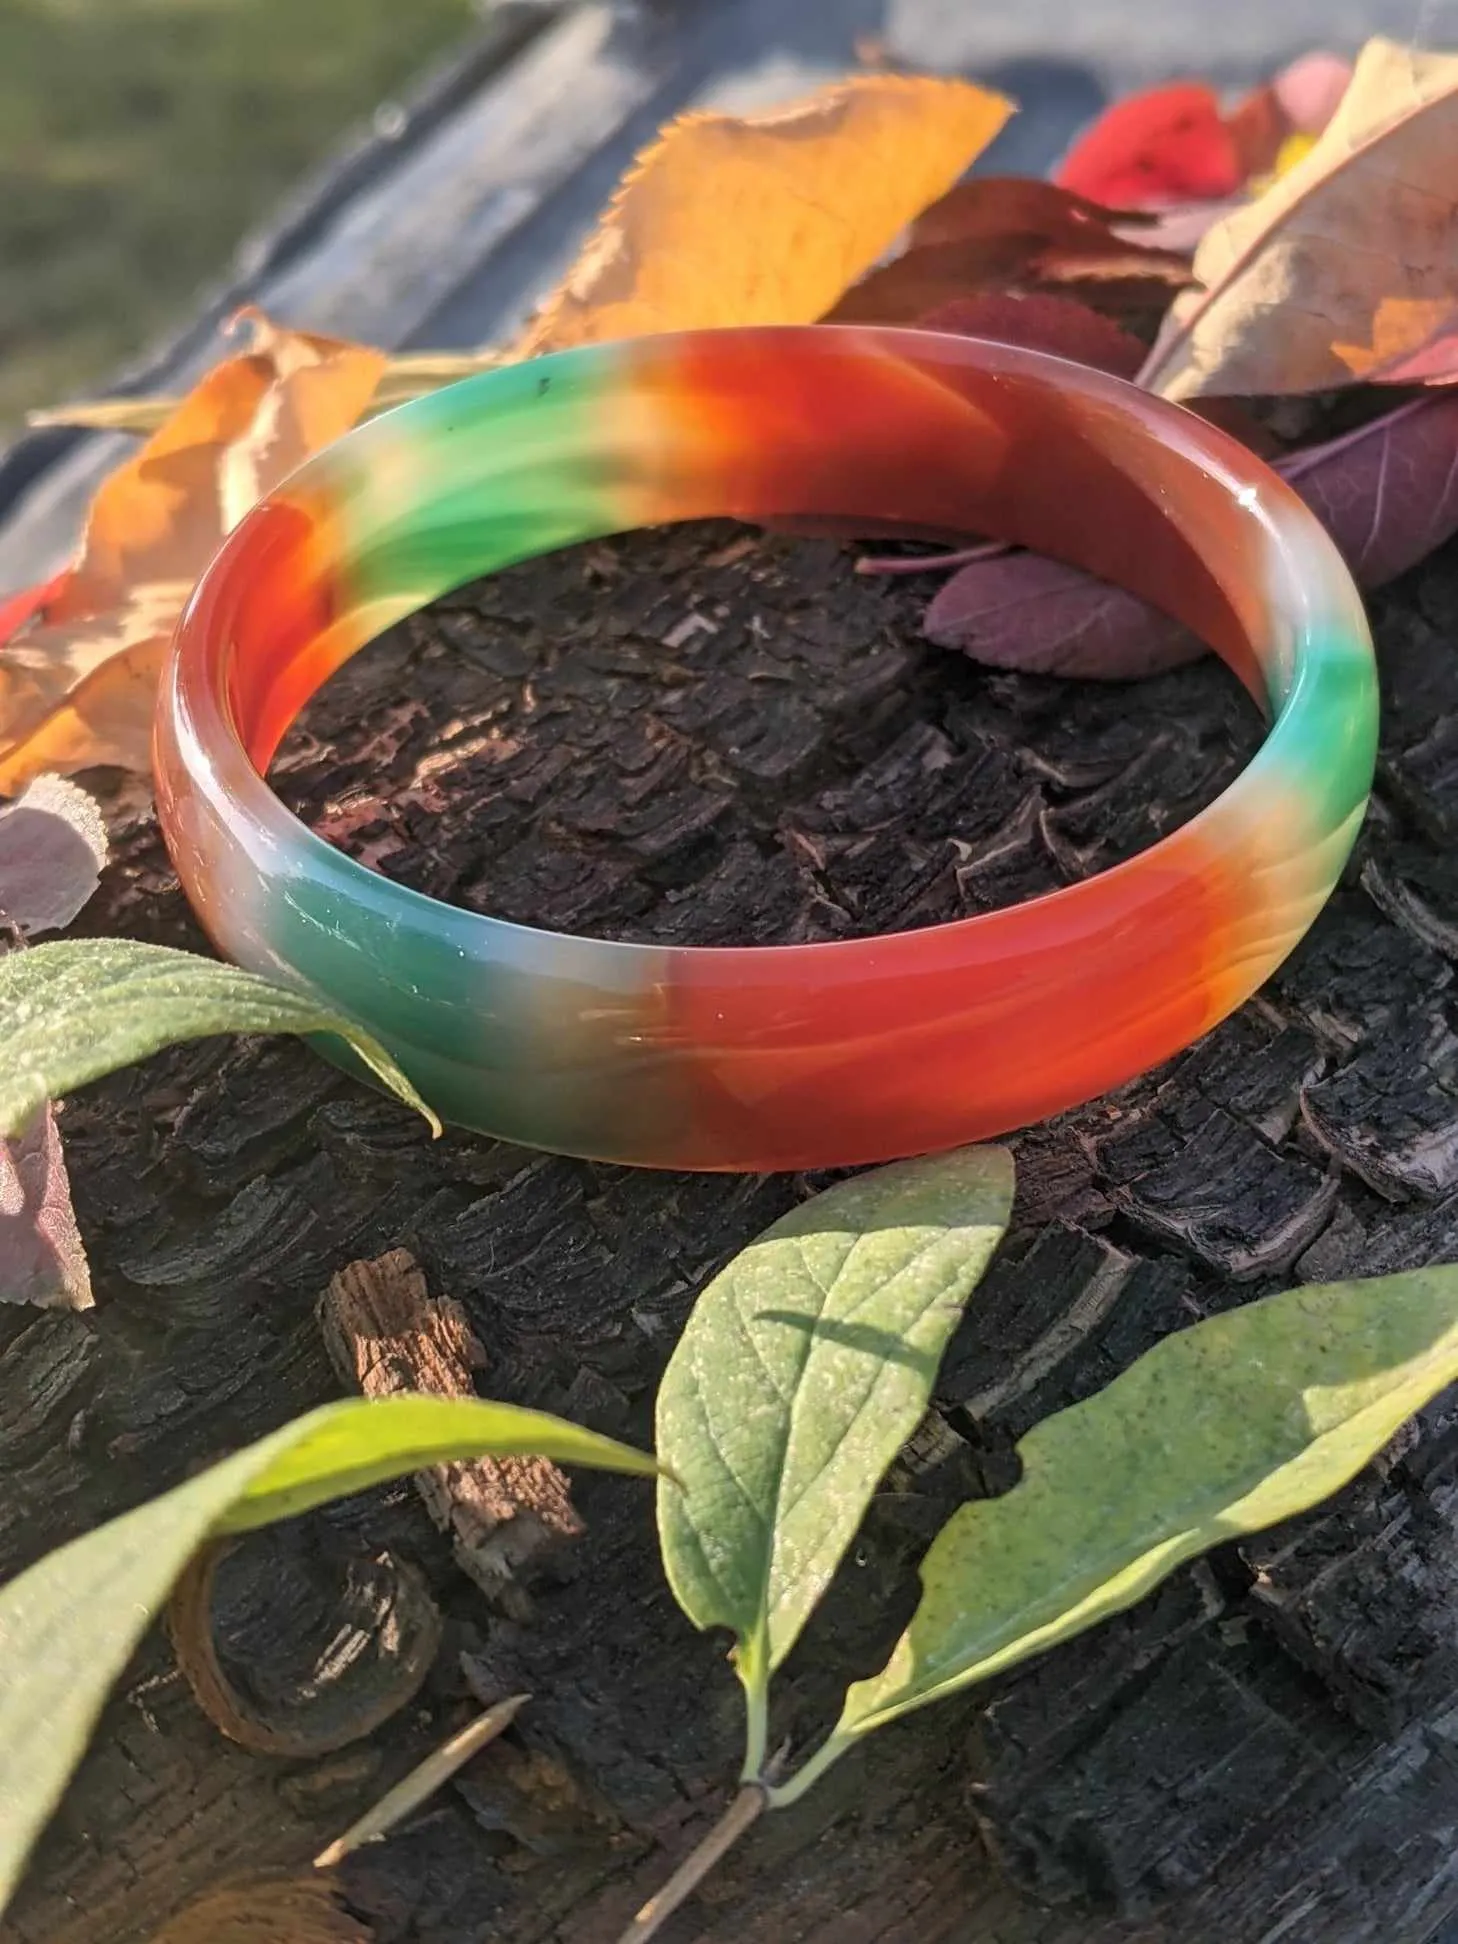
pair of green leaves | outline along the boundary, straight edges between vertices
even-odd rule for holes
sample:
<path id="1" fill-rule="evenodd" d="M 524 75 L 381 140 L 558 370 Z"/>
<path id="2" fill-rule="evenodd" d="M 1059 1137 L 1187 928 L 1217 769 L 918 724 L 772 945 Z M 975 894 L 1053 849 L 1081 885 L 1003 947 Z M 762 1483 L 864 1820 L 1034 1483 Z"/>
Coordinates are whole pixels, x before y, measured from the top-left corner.
<path id="1" fill-rule="evenodd" d="M 844 1182 L 790 1213 L 730 1263 L 702 1294 L 667 1369 L 657 1400 L 657 1443 L 677 1481 L 658 1494 L 659 1529 L 665 1568 L 678 1601 L 698 1627 L 727 1626 L 736 1636 L 735 1662 L 749 1713 L 744 1779 L 757 1779 L 764 1763 L 768 1685 L 828 1584 L 888 1463 L 922 1418 L 946 1343 L 1005 1231 L 1012 1204 L 1015 1171 L 1006 1149 L 987 1147 L 887 1167 Z"/>
<path id="2" fill-rule="evenodd" d="M 1306 1509 L 1347 1482 L 1413 1412 L 1458 1374 L 1458 1269 L 1445 1267 L 1369 1281 L 1299 1289 L 1226 1313 L 1167 1338 L 1099 1394 L 1041 1423 L 1020 1442 L 1021 1480 L 1006 1496 L 965 1505 L 951 1517 L 923 1560 L 921 1602 L 881 1673 L 850 1688 L 832 1734 L 794 1776 L 766 1790 L 771 1807 L 797 1800 L 844 1751 L 878 1726 L 1008 1668 L 1136 1602 L 1184 1559 Z M 1013 1167 L 1003 1150 L 986 1148 L 880 1170 L 841 1185 L 789 1215 L 729 1266 L 703 1294 L 666 1373 L 657 1408 L 659 1459 L 681 1485 L 661 1476 L 657 1511 L 666 1569 L 679 1603 L 698 1627 L 729 1627 L 749 1718 L 745 1781 L 764 1783 L 768 1686 L 834 1572 L 887 1465 L 926 1407 L 941 1351 L 1009 1220 Z"/>

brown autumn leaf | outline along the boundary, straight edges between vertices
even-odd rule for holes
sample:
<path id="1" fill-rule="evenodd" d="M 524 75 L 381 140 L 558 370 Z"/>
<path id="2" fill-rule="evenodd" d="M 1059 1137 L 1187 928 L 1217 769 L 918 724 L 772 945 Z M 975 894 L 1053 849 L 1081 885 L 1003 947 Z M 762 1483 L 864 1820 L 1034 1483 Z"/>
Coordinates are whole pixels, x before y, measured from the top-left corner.
<path id="1" fill-rule="evenodd" d="M 907 250 L 848 288 L 825 314 L 824 322 L 906 324 L 929 311 L 982 292 L 1035 283 L 1135 279 L 1154 280 L 1160 287 L 1162 303 L 1190 278 L 1188 257 L 1165 249 L 1138 247 L 1137 228 L 1152 219 L 1132 211 L 1108 209 L 1049 182 L 989 176 L 958 184 L 912 224 Z"/>
<path id="2" fill-rule="evenodd" d="M 1000 552 L 963 567 L 934 597 L 923 619 L 923 633 L 941 646 L 957 649 L 988 666 L 1112 681 L 1148 676 L 1195 659 L 1206 650 L 1194 634 L 1135 596 L 1042 555 Z M 1443 391 L 1413 400 L 1349 433 L 1278 461 L 1276 467 L 1323 521 L 1361 585 L 1375 588 L 1405 572 L 1458 531 L 1458 391 Z"/>
<path id="3" fill-rule="evenodd" d="M 189 592 L 225 534 L 258 499 L 306 456 L 350 428 L 371 397 L 384 362 L 382 353 L 342 341 L 279 329 L 257 313 L 246 313 L 254 335 L 249 350 L 216 364 L 140 451 L 102 483 L 92 503 L 77 560 L 32 616 L 21 624 L 0 653 L 0 792 L 14 792 L 42 770 L 67 772 L 105 762 L 143 770 L 148 764 L 153 693 L 172 627 Z"/>
<path id="4" fill-rule="evenodd" d="M 939 306 L 915 319 L 916 328 L 991 339 L 1067 359 L 1125 378 L 1131 378 L 1144 357 L 1141 341 L 1110 319 L 1071 298 L 1062 295 L 985 292 Z"/>
<path id="5" fill-rule="evenodd" d="M 1403 383 L 1458 378 L 1458 55 L 1419 52 L 1377 37 L 1361 50 L 1349 88 L 1312 150 L 1253 203 L 1212 226 L 1197 249 L 1193 270 L 1203 288 L 1178 296 L 1140 379 L 1147 387 L 1175 400 L 1213 393 L 1258 396 L 1329 389 L 1355 381 Z"/>
<path id="6" fill-rule="evenodd" d="M 529 327 L 516 351 L 524 357 L 583 343 L 673 329 L 815 321 L 884 252 L 915 215 L 945 192 L 1000 129 L 1014 106 L 1003 96 L 958 79 L 873 73 L 824 88 L 800 102 L 745 116 L 695 112 L 669 125 L 623 180 L 572 270 Z"/>
<path id="7" fill-rule="evenodd" d="M 908 248 L 992 239 L 1008 234 L 1038 236 L 1044 248 L 1095 254 L 1108 247 L 1119 233 L 1154 225 L 1155 217 L 1141 210 L 1108 207 L 1050 181 L 1035 178 L 983 176 L 959 183 L 921 212 L 909 227 Z"/>

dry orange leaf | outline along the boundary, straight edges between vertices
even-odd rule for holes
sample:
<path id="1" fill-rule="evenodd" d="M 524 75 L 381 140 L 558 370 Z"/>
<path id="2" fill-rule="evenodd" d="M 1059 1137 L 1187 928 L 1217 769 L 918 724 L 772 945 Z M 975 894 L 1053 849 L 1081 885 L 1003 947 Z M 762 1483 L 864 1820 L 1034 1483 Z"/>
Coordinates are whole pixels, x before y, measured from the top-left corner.
<path id="1" fill-rule="evenodd" d="M 190 590 L 226 533 L 258 499 L 308 455 L 350 428 L 368 403 L 385 361 L 381 353 L 334 339 L 283 330 L 250 311 L 251 349 L 215 365 L 142 449 L 103 483 L 93 501 L 76 561 L 0 652 L 0 792 L 13 793 L 42 770 L 68 772 L 98 763 L 147 768 L 154 689 L 174 623 Z"/>
<path id="2" fill-rule="evenodd" d="M 1352 382 L 1408 382 L 1458 378 L 1458 56 L 1414 51 L 1381 38 L 1367 42 L 1336 112 L 1313 147 L 1258 200 L 1212 226 L 1193 259 L 1195 275 L 1204 288 L 1178 298 L 1140 378 L 1150 388 L 1176 400 L 1211 394 L 1264 395 L 1324 390 Z"/>
<path id="3" fill-rule="evenodd" d="M 518 351 L 525 356 L 585 343 L 672 329 L 816 321 L 883 252 L 914 217 L 952 185 L 1004 124 L 1014 105 L 1004 97 L 962 80 L 875 74 L 828 87 L 797 103 L 746 117 L 697 112 L 672 123 L 624 179 L 573 269 L 528 329 Z"/>

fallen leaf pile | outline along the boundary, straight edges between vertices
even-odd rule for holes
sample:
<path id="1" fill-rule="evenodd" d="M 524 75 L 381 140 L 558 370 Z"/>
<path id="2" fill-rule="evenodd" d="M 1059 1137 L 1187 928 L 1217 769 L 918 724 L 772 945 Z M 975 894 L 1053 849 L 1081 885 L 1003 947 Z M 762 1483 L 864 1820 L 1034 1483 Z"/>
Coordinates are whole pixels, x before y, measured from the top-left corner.
<path id="1" fill-rule="evenodd" d="M 224 533 L 290 466 L 363 416 L 475 369 L 600 339 L 694 326 L 813 321 L 894 323 L 993 337 L 1096 366 L 1208 415 L 1276 465 L 1328 526 L 1361 582 L 1375 586 L 1410 567 L 1458 529 L 1458 361 L 1458 58 L 1372 39 L 1355 62 L 1314 51 L 1233 102 L 1195 75 L 1114 104 L 1076 140 L 1048 180 L 966 174 L 1015 105 L 971 81 L 870 72 L 759 115 L 691 114 L 671 124 L 624 179 L 571 271 L 513 346 L 403 358 L 282 328 L 251 313 L 251 348 L 218 364 L 186 399 L 110 400 L 40 417 L 150 434 L 147 444 L 100 488 L 74 566 L 51 583 L 0 602 L 0 792 L 14 792 L 36 775 L 110 763 L 145 768 L 152 689 L 180 603 Z M 1052 562 L 987 543 L 954 555 L 862 561 L 863 569 L 948 574 L 925 614 L 928 637 L 993 665 L 1123 679 L 1197 655 L 1201 644 L 1130 597 Z"/>
<path id="2" fill-rule="evenodd" d="M 1458 56 L 1415 53 L 1387 42 L 1369 45 L 1335 113 L 1310 151 L 1254 202 L 1227 215 L 1207 232 L 1194 255 L 1196 287 L 1177 296 L 1143 378 L 1166 397 L 1313 391 L 1353 382 L 1439 383 L 1458 375 Z"/>

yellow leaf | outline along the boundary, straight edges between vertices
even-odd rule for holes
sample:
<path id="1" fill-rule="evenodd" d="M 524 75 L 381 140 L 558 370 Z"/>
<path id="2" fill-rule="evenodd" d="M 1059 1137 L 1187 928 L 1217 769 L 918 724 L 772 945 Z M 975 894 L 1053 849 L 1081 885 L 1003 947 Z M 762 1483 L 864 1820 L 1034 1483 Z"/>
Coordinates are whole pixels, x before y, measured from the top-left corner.
<path id="1" fill-rule="evenodd" d="M 92 503 L 78 556 L 60 587 L 0 651 L 0 791 L 15 792 L 40 770 L 67 772 L 105 762 L 143 770 L 148 766 L 153 692 L 173 626 L 192 587 L 226 533 L 260 497 L 311 453 L 349 429 L 369 402 L 385 362 L 382 353 L 339 340 L 278 329 L 257 312 L 248 313 L 254 336 L 249 350 L 215 365 L 137 453 L 103 482 Z"/>
<path id="2" fill-rule="evenodd" d="M 1298 131 L 1287 136 L 1283 141 L 1277 155 L 1272 173 L 1276 179 L 1287 173 L 1311 153 L 1318 139 L 1316 134 Z"/>
<path id="3" fill-rule="evenodd" d="M 624 180 L 569 276 L 529 328 L 518 350 L 524 356 L 584 343 L 675 329 L 816 321 L 869 268 L 919 212 L 947 190 L 1000 129 L 1014 107 L 1006 98 L 962 80 L 871 74 L 823 89 L 801 102 L 745 117 L 699 112 L 672 123 Z"/>
<path id="4" fill-rule="evenodd" d="M 1453 242 L 1458 216 L 1458 56 L 1416 51 L 1376 38 L 1364 47 L 1346 93 L 1320 138 L 1258 200 L 1213 225 L 1197 249 L 1193 273 L 1204 288 L 1177 298 L 1141 380 L 1168 398 L 1308 392 L 1350 383 L 1458 376 L 1458 350 L 1451 373 L 1427 363 L 1419 374 L 1409 361 L 1448 326 L 1458 329 L 1458 275 Z"/>
<path id="5" fill-rule="evenodd" d="M 1307 157 L 1314 148 L 1318 139 L 1316 135 L 1298 131 L 1283 137 L 1269 171 L 1252 179 L 1248 186 L 1250 198 L 1263 196 L 1279 179 Z"/>

